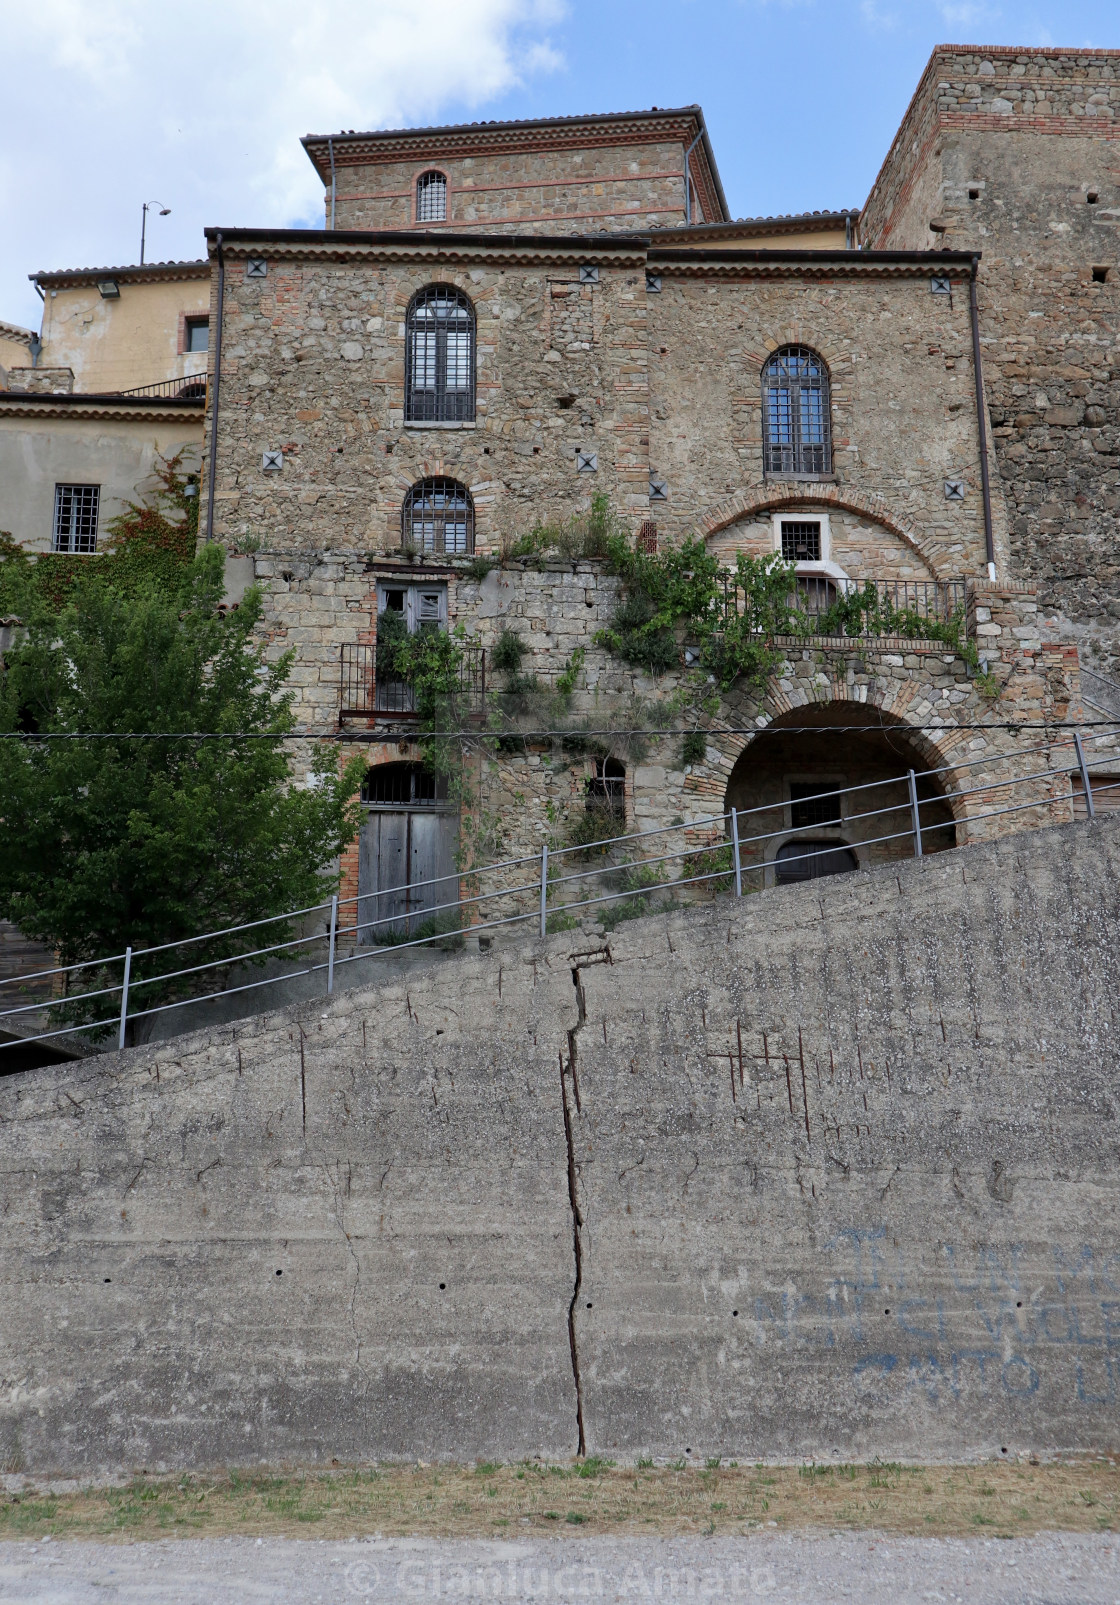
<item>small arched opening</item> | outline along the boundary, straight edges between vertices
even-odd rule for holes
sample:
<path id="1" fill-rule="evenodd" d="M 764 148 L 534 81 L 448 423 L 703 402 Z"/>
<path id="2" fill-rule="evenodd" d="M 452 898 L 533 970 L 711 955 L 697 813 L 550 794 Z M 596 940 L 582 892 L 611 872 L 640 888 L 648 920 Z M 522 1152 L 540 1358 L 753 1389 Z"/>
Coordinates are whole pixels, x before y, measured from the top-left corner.
<path id="1" fill-rule="evenodd" d="M 725 807 L 735 810 L 743 867 L 753 870 L 747 885 L 773 885 L 821 878 L 913 857 L 916 852 L 909 770 L 914 772 L 924 854 L 956 846 L 954 815 L 945 776 L 934 772 L 941 762 L 931 742 L 899 721 L 866 704 L 843 702 L 797 708 L 779 717 L 749 743 L 737 760 L 728 782 Z"/>

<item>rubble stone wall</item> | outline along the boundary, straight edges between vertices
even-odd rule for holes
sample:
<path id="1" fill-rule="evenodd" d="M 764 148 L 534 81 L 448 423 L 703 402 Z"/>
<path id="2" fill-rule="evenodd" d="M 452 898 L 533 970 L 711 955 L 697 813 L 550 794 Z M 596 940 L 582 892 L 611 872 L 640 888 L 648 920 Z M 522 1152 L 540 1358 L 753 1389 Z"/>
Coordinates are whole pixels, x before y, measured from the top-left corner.
<path id="1" fill-rule="evenodd" d="M 866 247 L 975 249 L 982 252 L 979 282 L 984 368 L 999 475 L 1010 521 L 1011 575 L 1038 586 L 1042 606 L 1059 614 L 1064 637 L 1080 642 L 1089 662 L 1107 674 L 1120 673 L 1120 574 L 1116 538 L 1120 493 L 1120 369 L 1115 356 L 1120 327 L 1120 188 L 1116 168 L 1116 121 L 1120 114 L 1120 55 L 1116 52 L 978 51 L 936 54 L 868 204 L 862 232 Z"/>
<path id="2" fill-rule="evenodd" d="M 124 1053 L 9 1077 L 0 1086 L 1 1457 L 6 1471 L 57 1472 L 571 1454 L 935 1460 L 1115 1450 L 1118 1423 L 1114 1368 L 1118 1211 L 1115 1079 L 1120 827 L 1114 821 L 1060 827 L 873 872 L 634 922 L 600 942 L 559 935 L 520 951 L 439 957 L 379 985 Z"/>

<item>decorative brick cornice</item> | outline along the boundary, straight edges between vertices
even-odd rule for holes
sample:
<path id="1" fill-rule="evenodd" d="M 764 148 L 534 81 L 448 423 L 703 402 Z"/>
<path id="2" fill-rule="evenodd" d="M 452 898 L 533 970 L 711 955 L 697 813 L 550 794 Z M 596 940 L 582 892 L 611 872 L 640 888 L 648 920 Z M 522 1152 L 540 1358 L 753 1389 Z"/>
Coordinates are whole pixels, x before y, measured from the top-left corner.
<path id="1" fill-rule="evenodd" d="M 98 281 L 112 279 L 122 283 L 132 284 L 158 282 L 176 282 L 209 278 L 209 264 L 203 259 L 178 262 L 162 262 L 131 266 L 49 271 L 41 271 L 28 276 L 42 288 L 63 289 L 96 285 Z"/>
<path id="2" fill-rule="evenodd" d="M 732 524 L 759 514 L 794 505 L 814 505 L 824 513 L 834 509 L 852 512 L 886 528 L 912 550 L 928 568 L 935 579 L 959 578 L 939 573 L 941 554 L 933 542 L 924 539 L 905 521 L 893 513 L 882 498 L 872 493 L 862 493 L 848 486 L 809 481 L 776 481 L 740 491 L 714 508 L 696 528 L 698 538 L 709 540 Z"/>

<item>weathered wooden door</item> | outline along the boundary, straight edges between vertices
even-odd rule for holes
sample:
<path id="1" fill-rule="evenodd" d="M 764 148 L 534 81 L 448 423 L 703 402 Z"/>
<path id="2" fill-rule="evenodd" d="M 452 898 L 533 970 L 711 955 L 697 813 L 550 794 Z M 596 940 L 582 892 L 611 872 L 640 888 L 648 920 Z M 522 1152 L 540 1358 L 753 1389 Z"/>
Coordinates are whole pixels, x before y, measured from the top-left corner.
<path id="1" fill-rule="evenodd" d="M 370 944 L 412 938 L 456 926 L 456 909 L 442 905 L 453 904 L 459 892 L 455 868 L 456 818 L 453 813 L 434 809 L 400 810 L 370 810 L 359 840 L 359 943 Z"/>

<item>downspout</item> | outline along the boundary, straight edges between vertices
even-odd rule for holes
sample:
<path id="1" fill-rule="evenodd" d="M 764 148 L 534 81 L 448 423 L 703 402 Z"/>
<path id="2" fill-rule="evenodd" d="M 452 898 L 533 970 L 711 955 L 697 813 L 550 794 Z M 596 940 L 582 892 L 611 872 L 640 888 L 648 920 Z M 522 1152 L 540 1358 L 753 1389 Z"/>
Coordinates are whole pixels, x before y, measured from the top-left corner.
<path id="1" fill-rule="evenodd" d="M 329 226 L 331 231 L 335 231 L 336 183 L 336 176 L 333 146 L 333 137 L 328 136 L 328 143 L 331 177 L 330 202 L 330 221 Z"/>
<path id="2" fill-rule="evenodd" d="M 685 208 L 685 226 L 691 226 L 691 187 L 689 159 L 692 151 L 703 137 L 703 129 L 685 150 L 684 161 Z"/>
<path id="3" fill-rule="evenodd" d="M 207 520 L 206 537 L 208 542 L 214 539 L 214 507 L 216 483 L 216 461 L 217 449 L 224 297 L 224 259 L 222 251 L 223 237 L 219 230 L 215 240 L 218 271 L 217 309 L 212 394 L 212 410 L 207 492 Z"/>
<path id="4" fill-rule="evenodd" d="M 977 293 L 979 254 L 972 254 L 969 290 L 976 406 L 979 438 L 981 478 L 986 554 L 989 581 L 995 583 L 996 572 L 991 505 L 985 399 L 982 375 Z"/>

